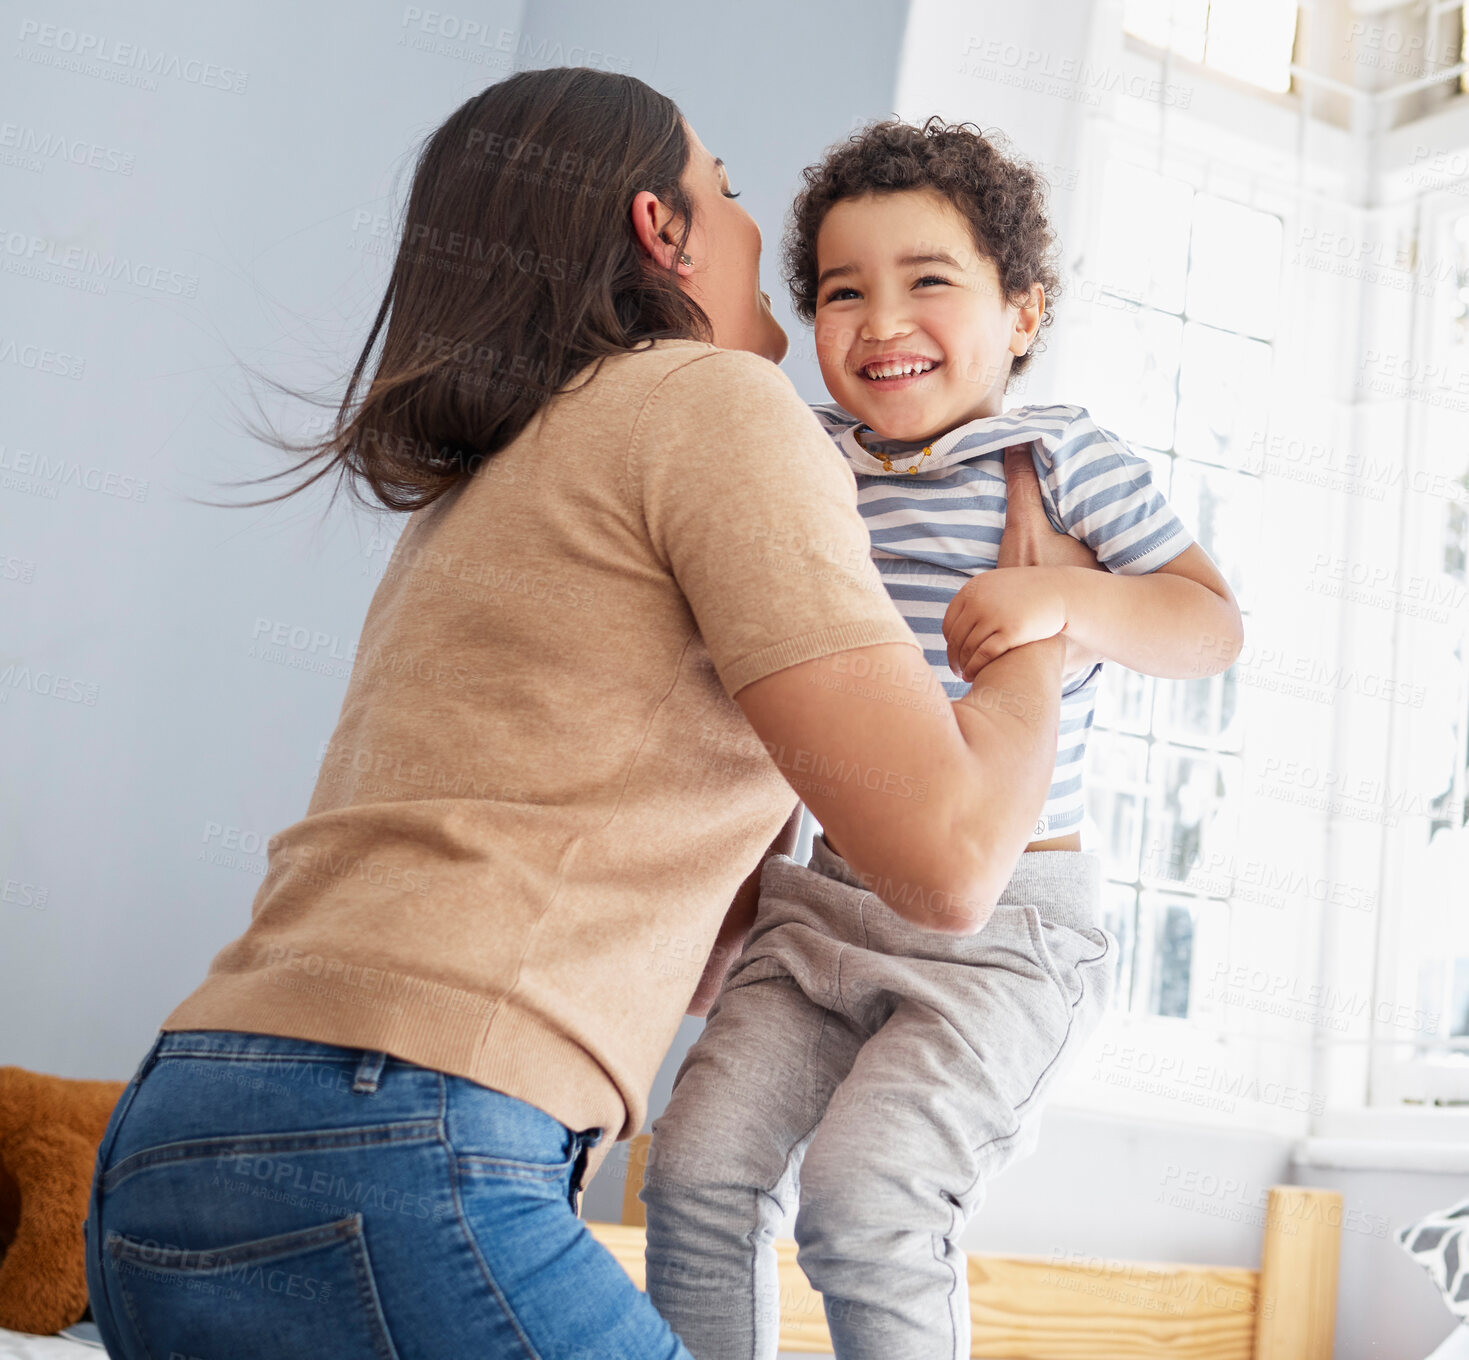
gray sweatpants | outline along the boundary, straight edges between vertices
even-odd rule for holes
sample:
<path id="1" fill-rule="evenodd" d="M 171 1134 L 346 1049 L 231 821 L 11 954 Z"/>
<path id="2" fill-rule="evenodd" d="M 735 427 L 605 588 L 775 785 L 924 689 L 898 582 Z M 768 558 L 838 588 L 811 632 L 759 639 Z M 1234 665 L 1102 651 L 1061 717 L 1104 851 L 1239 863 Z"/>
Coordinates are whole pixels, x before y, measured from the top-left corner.
<path id="1" fill-rule="evenodd" d="M 774 1237 L 793 1205 L 799 1264 L 822 1299 L 838 1360 L 946 1360 L 970 1355 L 967 1260 L 957 1241 L 995 1172 L 1033 1147 L 1042 1096 L 1064 1061 L 1097 1025 L 1112 992 L 1117 944 L 1099 925 L 1100 862 L 1091 852 L 1023 853 L 991 920 L 973 937 L 947 936 L 910 924 L 858 883 L 855 872 L 817 835 L 807 867 L 784 855 L 766 861 L 756 922 L 697 1039 L 676 1073 L 671 1102 L 656 1120 L 641 1198 L 647 1209 L 647 1292 L 697 1360 L 774 1360 L 780 1305 Z"/>

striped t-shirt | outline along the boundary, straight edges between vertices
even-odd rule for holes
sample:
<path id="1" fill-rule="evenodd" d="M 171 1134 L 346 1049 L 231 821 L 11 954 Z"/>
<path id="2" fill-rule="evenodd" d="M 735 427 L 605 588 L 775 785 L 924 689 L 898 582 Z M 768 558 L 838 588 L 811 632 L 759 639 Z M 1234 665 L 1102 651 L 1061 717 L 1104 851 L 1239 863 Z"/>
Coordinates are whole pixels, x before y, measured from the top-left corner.
<path id="1" fill-rule="evenodd" d="M 968 577 L 996 566 L 1006 507 L 1004 448 L 1029 441 L 1047 515 L 1053 526 L 1087 544 L 1110 571 L 1131 575 L 1152 572 L 1182 553 L 1194 541 L 1153 483 L 1150 464 L 1075 405 L 1032 406 L 962 424 L 932 442 L 930 455 L 922 457 L 923 445 L 882 440 L 839 405 L 816 405 L 812 409 L 851 464 L 858 484 L 859 508 L 870 533 L 874 561 L 890 595 L 924 647 L 924 655 L 952 700 L 969 688 L 949 670 L 941 623 L 952 596 Z M 1082 768 L 1100 682 L 1100 663 L 1062 693 L 1057 758 L 1050 791 L 1033 837 L 1038 839 L 1078 829 L 1084 817 Z M 874 453 L 885 454 L 894 467 L 889 472 Z"/>

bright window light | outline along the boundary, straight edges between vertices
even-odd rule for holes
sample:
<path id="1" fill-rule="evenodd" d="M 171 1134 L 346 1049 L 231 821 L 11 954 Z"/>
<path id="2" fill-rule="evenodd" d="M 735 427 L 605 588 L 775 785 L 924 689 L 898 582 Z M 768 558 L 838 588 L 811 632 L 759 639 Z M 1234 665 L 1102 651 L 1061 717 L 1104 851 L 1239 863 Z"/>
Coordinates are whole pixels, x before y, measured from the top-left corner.
<path id="1" fill-rule="evenodd" d="M 1206 43 L 1210 5 L 1209 0 L 1126 0 L 1124 8 L 1124 30 L 1151 45 L 1170 50 L 1190 60 L 1202 63 Z"/>
<path id="2" fill-rule="evenodd" d="M 1098 306 L 1092 323 L 1088 372 L 1080 377 L 1080 401 L 1104 428 L 1123 433 L 1128 442 L 1166 450 L 1172 446 L 1176 405 L 1176 390 L 1182 323 L 1179 318 L 1147 308 Z"/>
<path id="3" fill-rule="evenodd" d="M 1284 92 L 1290 89 L 1290 65 L 1293 52 L 1298 8 L 1294 0 L 1214 0 L 1210 7 L 1205 64 L 1226 74 L 1275 92 Z"/>
<path id="4" fill-rule="evenodd" d="M 1283 224 L 1279 217 L 1207 194 L 1199 194 L 1195 202 L 1188 282 L 1188 314 L 1192 319 L 1264 339 L 1274 336 L 1282 254 Z"/>
<path id="5" fill-rule="evenodd" d="M 1107 166 L 1100 212 L 1100 233 L 1096 274 L 1098 284 L 1107 291 L 1163 311 L 1182 313 L 1189 256 L 1189 223 L 1194 190 L 1186 182 L 1115 160 Z"/>
<path id="6" fill-rule="evenodd" d="M 1124 30 L 1143 41 L 1269 91 L 1282 92 L 1290 90 L 1290 68 L 1294 47 L 1298 6 L 1294 0 L 1124 0 Z"/>
<path id="7" fill-rule="evenodd" d="M 1266 433 L 1272 357 L 1271 347 L 1259 341 L 1191 321 L 1186 324 L 1183 337 L 1176 444 L 1177 451 L 1194 460 L 1237 468 L 1245 465 L 1252 450 L 1258 457 L 1259 442 Z"/>

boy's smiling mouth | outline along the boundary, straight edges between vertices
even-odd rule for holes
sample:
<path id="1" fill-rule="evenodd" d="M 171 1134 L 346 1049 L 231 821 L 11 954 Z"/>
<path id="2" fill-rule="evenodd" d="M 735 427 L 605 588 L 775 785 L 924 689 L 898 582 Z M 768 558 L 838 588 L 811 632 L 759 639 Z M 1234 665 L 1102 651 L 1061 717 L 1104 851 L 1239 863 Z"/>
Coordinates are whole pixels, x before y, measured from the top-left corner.
<path id="1" fill-rule="evenodd" d="M 943 361 L 931 356 L 914 353 L 894 353 L 867 360 L 857 367 L 857 373 L 865 382 L 875 387 L 894 388 L 909 386 L 941 367 Z"/>

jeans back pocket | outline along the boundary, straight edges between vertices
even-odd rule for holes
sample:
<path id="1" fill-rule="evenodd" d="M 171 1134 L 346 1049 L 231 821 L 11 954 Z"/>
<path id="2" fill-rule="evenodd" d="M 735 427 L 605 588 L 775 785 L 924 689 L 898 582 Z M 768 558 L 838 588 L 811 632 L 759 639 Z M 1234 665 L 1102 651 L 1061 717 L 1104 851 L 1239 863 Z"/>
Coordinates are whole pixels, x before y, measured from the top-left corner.
<path id="1" fill-rule="evenodd" d="M 360 1213 L 327 1224 L 222 1247 L 202 1249 L 109 1233 L 104 1245 L 109 1294 L 133 1328 L 142 1353 L 151 1360 L 331 1360 L 335 1357 L 375 1357 L 379 1360 L 397 1360 L 375 1285 Z"/>

